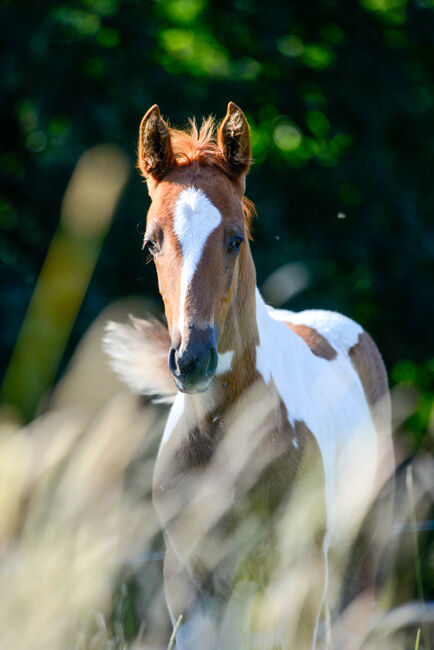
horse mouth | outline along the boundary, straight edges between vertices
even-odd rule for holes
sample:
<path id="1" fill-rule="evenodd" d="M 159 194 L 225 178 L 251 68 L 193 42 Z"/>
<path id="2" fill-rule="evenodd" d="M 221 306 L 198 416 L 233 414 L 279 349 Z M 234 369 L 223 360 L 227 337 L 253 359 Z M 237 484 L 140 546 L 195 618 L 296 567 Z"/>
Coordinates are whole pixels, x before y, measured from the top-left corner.
<path id="1" fill-rule="evenodd" d="M 195 383 L 187 382 L 181 382 L 179 378 L 174 377 L 176 387 L 178 391 L 187 394 L 194 394 L 206 392 L 209 389 L 212 382 L 212 377 L 203 380 Z"/>

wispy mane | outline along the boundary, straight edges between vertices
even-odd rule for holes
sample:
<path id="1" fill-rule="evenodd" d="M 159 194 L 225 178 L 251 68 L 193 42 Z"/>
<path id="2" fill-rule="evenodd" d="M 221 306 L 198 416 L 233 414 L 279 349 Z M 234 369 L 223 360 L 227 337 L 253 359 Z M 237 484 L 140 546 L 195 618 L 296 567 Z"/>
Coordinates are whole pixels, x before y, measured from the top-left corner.
<path id="1" fill-rule="evenodd" d="M 208 118 L 204 118 L 200 127 L 198 128 L 195 118 L 189 118 L 189 125 L 186 130 L 170 128 L 171 140 L 173 150 L 178 164 L 190 164 L 195 161 L 207 164 L 216 164 L 221 168 L 224 164 L 224 160 L 218 148 L 216 138 L 216 123 L 214 117 L 210 116 Z"/>
<path id="2" fill-rule="evenodd" d="M 184 130 L 178 129 L 171 127 L 170 130 L 172 147 L 178 166 L 190 165 L 195 162 L 205 165 L 214 165 L 230 177 L 233 175 L 217 143 L 217 130 L 218 124 L 213 116 L 209 116 L 203 119 L 199 128 L 195 118 L 190 118 L 188 127 Z M 252 219 L 256 214 L 256 209 L 253 202 L 245 196 L 243 198 L 243 207 L 246 219 L 248 231 L 250 237 L 250 224 Z"/>

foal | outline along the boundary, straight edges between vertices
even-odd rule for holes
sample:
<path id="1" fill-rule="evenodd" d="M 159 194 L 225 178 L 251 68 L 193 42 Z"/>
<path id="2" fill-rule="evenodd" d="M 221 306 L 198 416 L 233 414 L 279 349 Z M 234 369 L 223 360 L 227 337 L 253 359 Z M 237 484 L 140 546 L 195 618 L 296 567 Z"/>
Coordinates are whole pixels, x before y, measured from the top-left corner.
<path id="1" fill-rule="evenodd" d="M 355 596 L 372 588 L 374 567 L 371 556 L 358 556 L 360 526 L 385 476 L 380 470 L 385 451 L 390 459 L 390 416 L 386 373 L 376 346 L 360 326 L 340 314 L 322 311 L 289 312 L 267 308 L 256 287 L 255 269 L 248 244 L 252 206 L 243 195 L 251 156 L 248 124 L 242 111 L 231 102 L 215 137 L 212 119 L 204 122 L 199 132 L 192 121 L 189 133 L 168 128 L 154 105 L 141 121 L 138 165 L 147 182 L 151 200 L 144 243 L 155 262 L 169 330 L 152 321 L 134 321 L 133 326 L 109 325 L 105 343 L 115 369 L 139 392 L 158 393 L 166 398 L 175 393 L 155 467 L 153 496 L 167 544 L 164 572 L 167 603 L 173 623 L 183 614 L 176 641 L 178 650 L 232 650 L 249 647 L 311 648 L 330 641 L 330 623 Z"/>

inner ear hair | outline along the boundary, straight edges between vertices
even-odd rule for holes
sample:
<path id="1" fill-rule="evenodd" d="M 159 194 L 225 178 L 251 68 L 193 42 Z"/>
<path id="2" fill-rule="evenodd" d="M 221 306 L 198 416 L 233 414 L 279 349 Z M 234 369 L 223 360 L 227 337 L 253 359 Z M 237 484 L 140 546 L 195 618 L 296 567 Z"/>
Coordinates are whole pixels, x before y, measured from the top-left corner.
<path id="1" fill-rule="evenodd" d="M 251 152 L 249 126 L 246 118 L 242 110 L 233 102 L 229 102 L 226 115 L 218 131 L 218 145 L 232 173 L 237 175 L 246 174 L 249 168 L 251 160 Z"/>
<path id="2" fill-rule="evenodd" d="M 155 180 L 160 181 L 175 164 L 175 158 L 172 147 L 169 127 L 162 118 L 158 105 L 153 105 L 144 116 L 141 122 L 139 132 L 138 159 L 138 166 L 143 176 L 147 177 L 152 176 Z"/>

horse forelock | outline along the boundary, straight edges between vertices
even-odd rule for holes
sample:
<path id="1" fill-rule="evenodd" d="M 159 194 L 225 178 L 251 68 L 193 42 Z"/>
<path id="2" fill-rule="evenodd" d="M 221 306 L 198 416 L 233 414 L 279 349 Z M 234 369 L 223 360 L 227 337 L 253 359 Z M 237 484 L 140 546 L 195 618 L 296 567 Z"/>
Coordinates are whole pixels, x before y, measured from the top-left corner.
<path id="1" fill-rule="evenodd" d="M 174 128 L 170 128 L 171 141 L 174 154 L 178 164 L 179 165 L 191 164 L 194 160 L 206 164 L 215 164 L 225 171 L 224 161 L 220 151 L 219 151 L 216 138 L 216 124 L 213 117 L 209 116 L 208 118 L 204 118 L 200 127 L 198 128 L 195 118 L 190 118 L 188 128 L 184 130 Z"/>

